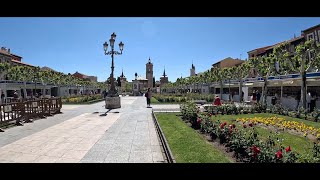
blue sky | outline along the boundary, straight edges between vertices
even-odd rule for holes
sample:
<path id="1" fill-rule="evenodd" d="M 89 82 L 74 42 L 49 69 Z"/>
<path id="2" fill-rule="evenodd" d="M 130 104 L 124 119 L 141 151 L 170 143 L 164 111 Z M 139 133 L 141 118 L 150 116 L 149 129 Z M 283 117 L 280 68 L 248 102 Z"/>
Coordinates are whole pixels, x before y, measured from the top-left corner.
<path id="1" fill-rule="evenodd" d="M 120 40 L 125 44 L 123 54 L 115 57 L 115 75 L 119 76 L 123 67 L 125 76 L 131 81 L 134 77 L 135 72 L 145 78 L 145 65 L 150 57 L 154 65 L 154 75 L 158 81 L 165 66 L 169 81 L 174 81 L 182 75 L 184 77 L 189 76 L 192 60 L 196 68 L 196 73 L 209 69 L 212 64 L 227 57 L 247 59 L 247 52 L 253 49 L 277 43 L 300 35 L 303 30 L 320 23 L 320 18 L 241 18 L 237 17 L 231 18 L 215 17 L 195 18 L 153 18 L 149 17 L 131 18 L 100 17 L 94 18 L 66 17 L 54 18 L 24 17 L 22 18 L 0 18 L 0 45 L 11 49 L 12 53 L 22 56 L 24 62 L 37 66 L 47 66 L 65 73 L 73 73 L 77 71 L 85 74 L 98 76 L 98 81 L 104 81 L 109 77 L 111 69 L 111 57 L 104 55 L 102 44 L 110 39 L 112 32 L 117 33 L 116 44 L 117 51 Z"/>

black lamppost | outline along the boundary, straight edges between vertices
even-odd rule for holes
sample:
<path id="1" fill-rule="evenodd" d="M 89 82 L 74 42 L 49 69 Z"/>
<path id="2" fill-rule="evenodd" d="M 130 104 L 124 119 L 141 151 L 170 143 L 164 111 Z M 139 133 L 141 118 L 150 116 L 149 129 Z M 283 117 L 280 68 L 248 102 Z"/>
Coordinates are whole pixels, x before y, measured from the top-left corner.
<path id="1" fill-rule="evenodd" d="M 103 44 L 105 55 L 111 55 L 112 60 L 111 71 L 110 78 L 110 82 L 111 86 L 107 96 L 110 97 L 117 97 L 118 95 L 118 93 L 115 88 L 114 81 L 115 81 L 114 76 L 114 55 L 121 55 L 123 50 L 124 45 L 121 41 L 119 44 L 120 53 L 114 50 L 114 46 L 116 35 L 114 32 L 111 36 L 110 40 L 109 40 L 111 48 L 111 51 L 107 51 L 108 47 L 108 43 L 106 42 Z"/>

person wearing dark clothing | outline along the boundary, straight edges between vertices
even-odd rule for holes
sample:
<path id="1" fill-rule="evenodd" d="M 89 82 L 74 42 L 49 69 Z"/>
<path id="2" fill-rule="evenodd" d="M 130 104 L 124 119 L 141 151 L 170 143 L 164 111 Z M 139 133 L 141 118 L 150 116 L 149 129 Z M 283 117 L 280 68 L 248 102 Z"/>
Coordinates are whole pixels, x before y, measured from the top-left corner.
<path id="1" fill-rule="evenodd" d="M 146 91 L 145 96 L 147 100 L 147 106 L 150 107 L 151 102 L 152 94 L 150 90 L 150 88 L 148 88 L 147 93 Z"/>
<path id="2" fill-rule="evenodd" d="M 252 94 L 252 102 L 255 103 L 256 103 L 257 98 L 256 100 L 256 94 L 255 89 Z"/>
<path id="3" fill-rule="evenodd" d="M 257 103 L 261 102 L 260 101 L 261 95 L 259 91 L 258 90 L 256 91 Z"/>
<path id="4" fill-rule="evenodd" d="M 316 107 L 316 103 L 317 97 L 315 93 L 312 93 L 311 95 L 310 108 L 310 112 L 313 112 L 315 107 Z"/>
<path id="5" fill-rule="evenodd" d="M 244 101 L 244 92 L 242 90 L 242 95 L 241 100 Z"/>
<path id="6" fill-rule="evenodd" d="M 1 94 L 1 103 L 5 103 L 5 96 L 3 92 Z"/>

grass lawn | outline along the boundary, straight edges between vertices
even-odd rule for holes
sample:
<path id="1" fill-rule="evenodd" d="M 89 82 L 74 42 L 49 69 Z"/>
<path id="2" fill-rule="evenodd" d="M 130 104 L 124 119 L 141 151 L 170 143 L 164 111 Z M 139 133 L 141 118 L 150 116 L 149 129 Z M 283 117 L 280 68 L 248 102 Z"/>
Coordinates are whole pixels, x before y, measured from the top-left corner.
<path id="1" fill-rule="evenodd" d="M 161 127 L 169 144 L 171 150 L 175 158 L 177 163 L 225 163 L 232 162 L 228 158 L 224 153 L 217 149 L 198 133 L 190 127 L 177 116 L 180 113 L 155 113 Z"/>
<path id="2" fill-rule="evenodd" d="M 284 139 L 283 144 L 285 146 L 291 146 L 292 150 L 297 152 L 302 155 L 306 155 L 307 153 L 311 154 L 313 145 L 312 141 L 306 138 L 288 133 L 286 132 L 281 132 L 278 137 L 281 139 Z M 286 120 L 302 122 L 308 125 L 316 127 L 319 127 L 320 125 L 319 123 L 303 120 L 286 116 L 272 114 L 266 113 L 254 113 L 256 114 L 252 114 L 230 115 L 219 115 L 216 117 L 212 117 L 213 121 L 218 120 L 222 122 L 227 122 L 228 124 L 233 123 L 238 127 L 241 125 L 235 121 L 234 120 L 238 118 L 262 117 L 273 117 L 275 116 L 284 118 Z M 260 137 L 263 139 L 267 138 L 270 134 L 270 130 L 260 127 L 255 126 L 256 129 Z"/>

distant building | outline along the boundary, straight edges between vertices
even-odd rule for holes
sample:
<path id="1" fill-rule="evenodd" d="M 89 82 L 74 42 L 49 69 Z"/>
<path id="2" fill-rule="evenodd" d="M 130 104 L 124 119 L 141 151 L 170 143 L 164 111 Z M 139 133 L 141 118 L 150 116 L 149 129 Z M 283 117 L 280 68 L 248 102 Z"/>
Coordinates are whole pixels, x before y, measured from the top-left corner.
<path id="1" fill-rule="evenodd" d="M 80 73 L 76 71 L 73 75 L 73 76 L 83 79 L 87 79 L 93 82 L 97 82 L 97 76 L 90 76 Z"/>
<path id="2" fill-rule="evenodd" d="M 222 68 L 227 68 L 235 66 L 238 66 L 244 62 L 245 62 L 244 60 L 236 59 L 234 59 L 230 57 L 226 58 L 216 63 L 212 64 L 212 68 L 215 68 L 213 67 L 224 69 Z"/>
<path id="3" fill-rule="evenodd" d="M 135 73 L 135 79 L 131 81 L 133 82 L 132 83 L 133 95 L 138 96 L 142 95 L 147 89 L 149 86 L 149 80 L 140 76 L 137 75 L 137 73 Z"/>
<path id="4" fill-rule="evenodd" d="M 22 57 L 11 53 L 10 48 L 2 47 L 1 46 L 0 53 L 0 61 L 1 63 L 6 62 L 12 65 L 20 65 L 24 66 L 35 67 L 35 66 L 25 63 L 21 61 Z"/>
<path id="5" fill-rule="evenodd" d="M 161 78 L 160 76 L 160 87 L 163 86 L 163 85 L 168 83 L 168 78 L 165 72 L 165 68 L 162 76 Z"/>
<path id="6" fill-rule="evenodd" d="M 42 70 L 48 71 L 59 72 L 55 70 L 46 66 L 45 66 L 40 69 Z"/>
<path id="7" fill-rule="evenodd" d="M 193 76 L 197 75 L 195 73 L 195 67 L 193 63 L 192 62 L 192 66 L 190 70 L 190 77 Z"/>
<path id="8" fill-rule="evenodd" d="M 127 79 L 124 75 L 123 71 L 122 69 L 122 74 L 120 76 L 121 87 L 119 88 L 121 88 L 121 92 L 124 92 L 125 90 L 126 84 L 128 83 Z"/>

